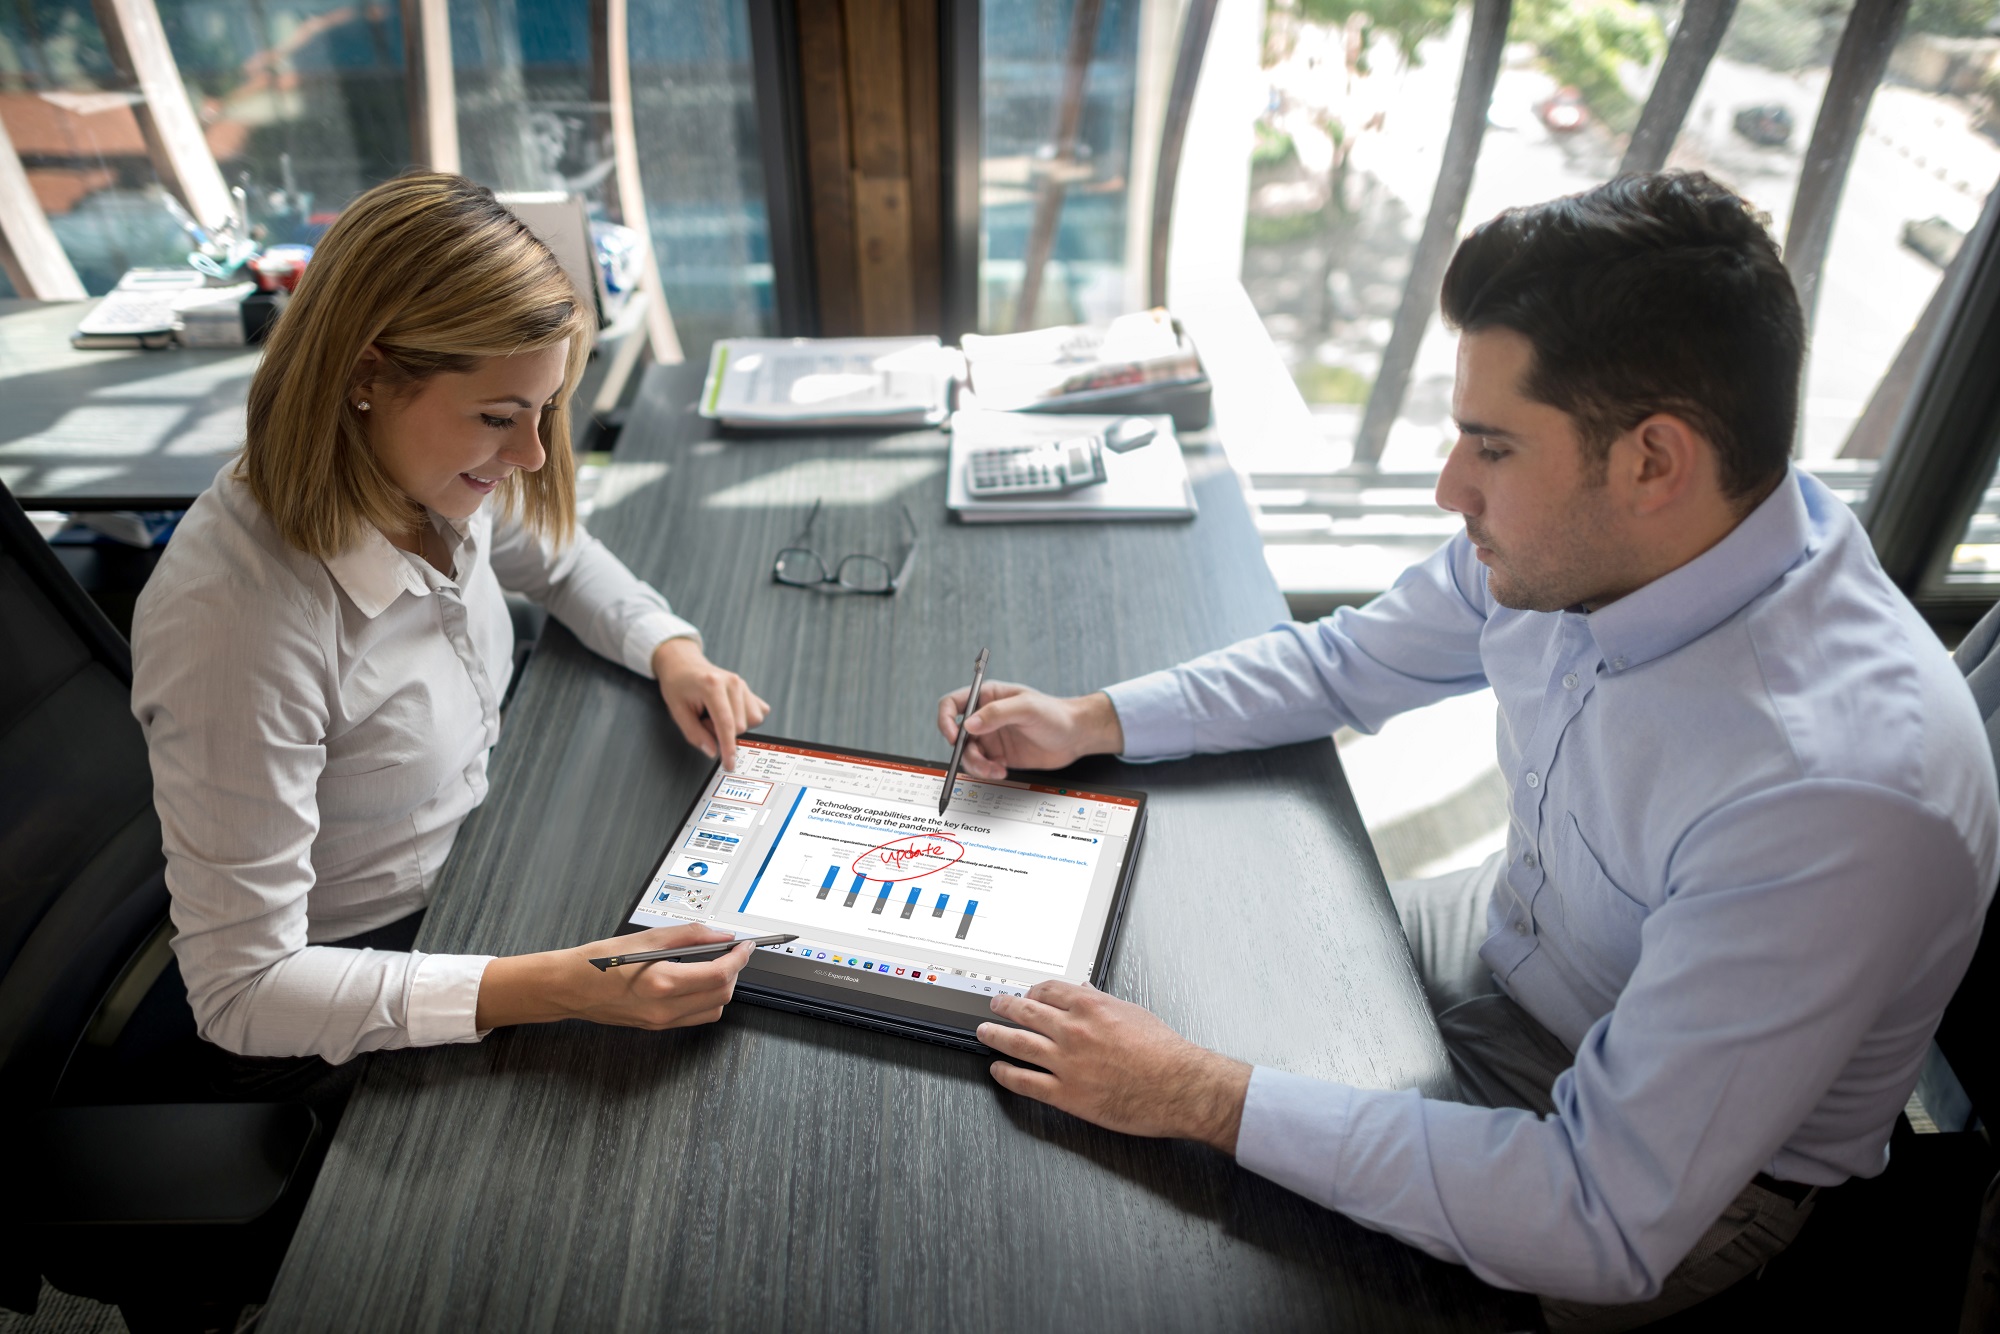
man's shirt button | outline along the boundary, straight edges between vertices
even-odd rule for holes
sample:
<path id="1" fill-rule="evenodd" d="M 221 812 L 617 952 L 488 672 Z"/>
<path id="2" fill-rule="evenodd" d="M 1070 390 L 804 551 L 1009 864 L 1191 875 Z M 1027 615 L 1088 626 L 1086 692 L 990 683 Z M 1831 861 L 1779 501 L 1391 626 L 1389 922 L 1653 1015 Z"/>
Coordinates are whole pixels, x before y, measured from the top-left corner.
<path id="1" fill-rule="evenodd" d="M 1525 923 L 1517 920 L 1513 925 L 1514 932 L 1518 935 L 1524 935 L 1527 929 Z"/>
<path id="2" fill-rule="evenodd" d="M 1540 784 L 1540 778 L 1535 772 L 1529 771 L 1525 776 L 1525 783 L 1530 789 L 1538 788 Z"/>
<path id="3" fill-rule="evenodd" d="M 1576 689 L 1579 679 L 1575 673 L 1568 673 L 1562 679 L 1562 684 L 1566 690 L 1572 690 Z"/>
<path id="4" fill-rule="evenodd" d="M 1535 868 L 1538 864 L 1538 857 L 1535 852 L 1529 851 L 1524 858 L 1525 864 L 1530 868 Z"/>

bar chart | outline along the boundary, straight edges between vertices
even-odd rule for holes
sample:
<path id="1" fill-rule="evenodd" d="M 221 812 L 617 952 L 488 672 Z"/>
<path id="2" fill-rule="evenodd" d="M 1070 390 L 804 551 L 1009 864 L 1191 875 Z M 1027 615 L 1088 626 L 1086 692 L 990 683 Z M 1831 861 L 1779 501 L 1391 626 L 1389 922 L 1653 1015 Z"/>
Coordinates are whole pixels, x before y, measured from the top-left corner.
<path id="1" fill-rule="evenodd" d="M 883 914 L 897 886 L 893 880 L 879 881 L 867 913 L 872 916 Z M 954 940 L 966 940 L 979 905 L 977 900 L 968 899 L 958 914 Z M 922 884 L 910 883 L 899 913 L 900 920 L 913 920 L 924 892 Z M 826 900 L 847 869 L 837 864 L 826 867 L 815 899 Z M 842 905 L 846 908 L 856 907 L 869 883 L 865 875 L 855 874 Z M 945 918 L 951 898 L 949 892 L 938 892 L 931 914 L 932 919 Z"/>
<path id="2" fill-rule="evenodd" d="M 961 951 L 968 961 L 1024 963 L 1054 971 L 1065 969 L 1104 845 L 1041 825 L 995 818 L 991 829 L 955 824 L 947 834 L 928 831 L 935 809 L 805 789 L 783 803 L 791 818 L 772 821 L 780 827 L 762 856 L 761 890 L 739 911 L 805 933 L 832 932 L 851 939 Z"/>

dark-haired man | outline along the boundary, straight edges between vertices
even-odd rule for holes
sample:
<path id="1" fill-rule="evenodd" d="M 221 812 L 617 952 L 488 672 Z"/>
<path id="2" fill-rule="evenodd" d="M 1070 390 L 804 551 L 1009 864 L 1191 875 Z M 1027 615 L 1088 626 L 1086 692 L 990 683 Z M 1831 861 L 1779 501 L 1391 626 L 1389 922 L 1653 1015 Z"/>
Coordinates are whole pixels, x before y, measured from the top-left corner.
<path id="1" fill-rule="evenodd" d="M 1937 641 L 1885 577 L 1848 509 L 1788 462 L 1804 338 L 1798 302 L 1772 241 L 1746 204 L 1701 175 L 1635 177 L 1493 219 L 1463 242 L 1444 283 L 1444 312 L 1461 334 L 1453 407 L 1460 433 L 1436 492 L 1467 529 L 1375 601 L 1074 700 L 996 685 L 968 721 L 967 772 L 978 778 L 1107 751 L 1143 761 L 1304 740 L 1490 684 L 1499 700 L 1498 756 L 1511 793 L 1508 846 L 1476 871 L 1391 888 L 1467 1102 L 1348 1088 L 1245 1065 L 1188 1043 L 1143 1010 L 1089 989 L 1049 983 L 993 1007 L 1021 1027 L 982 1026 L 989 1046 L 1043 1069 L 994 1062 L 999 1083 L 1115 1129 L 1204 1140 L 1277 1182 L 1507 1286 L 1539 1293 L 1556 1328 L 1628 1328 L 1716 1293 L 1790 1244 L 1823 1188 L 1878 1172 L 1939 1016 L 1969 961 L 2000 864 L 1995 772 L 1970 694 Z M 962 693 L 940 701 L 939 724 L 949 738 Z"/>

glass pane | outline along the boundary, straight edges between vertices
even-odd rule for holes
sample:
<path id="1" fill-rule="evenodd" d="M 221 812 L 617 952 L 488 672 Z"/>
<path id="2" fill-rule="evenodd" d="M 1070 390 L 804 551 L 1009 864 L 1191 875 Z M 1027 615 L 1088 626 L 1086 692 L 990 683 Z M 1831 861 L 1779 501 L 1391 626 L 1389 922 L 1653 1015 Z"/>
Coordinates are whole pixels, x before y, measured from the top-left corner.
<path id="1" fill-rule="evenodd" d="M 1945 580 L 1947 586 L 2000 588 L 2000 470 L 1987 486 L 1959 542 L 1953 549 Z"/>
<path id="2" fill-rule="evenodd" d="M 133 107 L 141 100 L 111 64 L 89 0 L 18 0 L 0 8 L 0 113 L 35 194 L 82 282 L 92 294 L 106 293 L 129 266 L 181 263 L 189 249 L 188 239 L 167 209 Z"/>
<path id="3" fill-rule="evenodd" d="M 351 197 L 405 169 L 410 159 L 400 20 L 395 5 L 356 6 L 345 0 L 156 0 L 172 51 L 227 185 L 245 190 L 252 222 L 270 243 L 312 243 Z"/>
<path id="4" fill-rule="evenodd" d="M 1838 205 L 1818 287 L 1803 394 L 1798 455 L 1807 467 L 1846 478 L 1854 502 L 1864 498 L 1900 400 L 1870 405 L 1940 284 L 1946 267 L 2000 175 L 2000 144 L 1975 127 L 1978 75 L 1951 51 L 1960 6 L 1914 4 L 1882 84 L 1875 88 Z M 1821 99 L 1867 95 L 1868 90 L 1829 88 L 1830 65 L 1847 7 L 1826 10 L 1799 1 L 1744 0 L 1698 94 L 1671 164 L 1708 170 L 1771 215 L 1773 233 L 1783 239 L 1792 227 L 1797 185 Z"/>
<path id="5" fill-rule="evenodd" d="M 1296 603 L 1371 592 L 1458 528 L 1427 496 L 1450 441 L 1451 339 L 1432 314 L 1378 470 L 1367 483 L 1325 480 L 1350 464 L 1355 431 L 1380 367 L 1436 180 L 1464 46 L 1469 7 L 1299 1 L 1274 10 L 1265 55 L 1271 95 L 1257 126 L 1244 268 L 1246 285 L 1322 430 L 1320 453 L 1256 478 L 1270 562 Z M 1708 171 L 1770 215 L 1774 237 L 1787 240 L 1803 162 L 1822 100 L 1872 99 L 1831 219 L 1802 395 L 1798 457 L 1852 504 L 1865 499 L 1913 369 L 1912 341 L 1960 239 L 2000 175 L 2000 150 L 1981 61 L 1965 59 L 1964 25 L 1990 22 L 1994 6 L 1914 5 L 1879 87 L 1828 88 L 1847 2 L 1742 0 L 1689 108 L 1667 166 Z M 1586 188 L 1614 174 L 1678 15 L 1620 0 L 1519 0 L 1461 226 L 1467 229 L 1502 209 Z M 1577 42 L 1585 27 L 1614 41 Z"/>
<path id="6" fill-rule="evenodd" d="M 745 0 L 630 0 L 631 67 L 636 133 L 650 229 L 670 307 L 687 355 L 701 359 L 716 337 L 770 333 L 775 319 L 769 239 Z"/>
<path id="7" fill-rule="evenodd" d="M 1258 124 L 1245 258 L 1245 283 L 1326 436 L 1331 467 L 1346 464 L 1401 301 L 1403 285 L 1436 185 L 1470 30 L 1470 7 L 1432 4 L 1393 8 L 1374 24 L 1301 21 L 1275 33 L 1266 50 L 1272 96 Z M 1516 4 L 1462 220 L 1466 227 L 1508 208 L 1587 189 L 1613 177 L 1667 42 L 1658 13 L 1625 0 L 1521 0 Z M 1432 312 L 1381 461 L 1384 471 L 1434 471 L 1453 438 L 1448 413 L 1456 341 Z M 1325 4 L 1305 4 L 1302 15 L 1334 8 Z"/>
<path id="8" fill-rule="evenodd" d="M 772 322 L 772 278 L 744 0 L 629 0 L 630 60 L 637 145 L 652 237 L 677 330 L 689 355 L 702 355 L 714 337 L 767 332 Z M 462 167 L 467 174 L 502 191 L 561 191 L 582 194 L 593 222 L 622 222 L 606 71 L 593 68 L 592 23 L 604 23 L 603 0 L 450 0 Z"/>
<path id="9" fill-rule="evenodd" d="M 988 333 L 1079 322 L 1104 323 L 1142 303 L 1127 271 L 1127 228 L 1143 221 L 1129 216 L 1128 199 L 1141 0 L 1106 0 L 1098 7 L 1095 33 L 1074 34 L 1075 0 L 990 0 L 982 6 L 981 92 L 983 121 L 979 327 Z M 1088 55 L 1079 101 L 1069 110 L 1077 138 L 1067 155 L 1057 141 L 1064 118 L 1064 93 L 1073 41 Z M 1024 320 L 1020 305 L 1028 264 L 1039 258 L 1035 310 Z M 1039 209 L 1047 239 L 1030 255 Z"/>

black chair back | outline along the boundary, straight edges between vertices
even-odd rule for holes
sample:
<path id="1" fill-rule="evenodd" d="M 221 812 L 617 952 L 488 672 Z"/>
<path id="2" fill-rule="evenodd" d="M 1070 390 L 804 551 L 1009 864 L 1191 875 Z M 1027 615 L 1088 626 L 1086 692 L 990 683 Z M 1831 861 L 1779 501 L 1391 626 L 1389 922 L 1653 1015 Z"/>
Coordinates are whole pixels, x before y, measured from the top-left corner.
<path id="1" fill-rule="evenodd" d="M 0 485 L 0 1091 L 0 1125 L 47 1103 L 98 1006 L 167 914 L 164 865 L 144 737 L 130 710 L 130 647 L 76 584 L 7 490 Z"/>
<path id="2" fill-rule="evenodd" d="M 2000 1050 L 1996 1050 L 1995 1030 L 2000 1027 L 2000 909 L 1990 905 L 1977 950 L 1965 977 L 1947 1009 L 1934 1038 L 1977 1114 L 1989 1127 L 2000 1124 Z M 2000 604 L 1995 604 L 1971 630 L 1953 656 L 1966 675 L 1996 757 L 1996 765 L 2000 765 Z"/>

